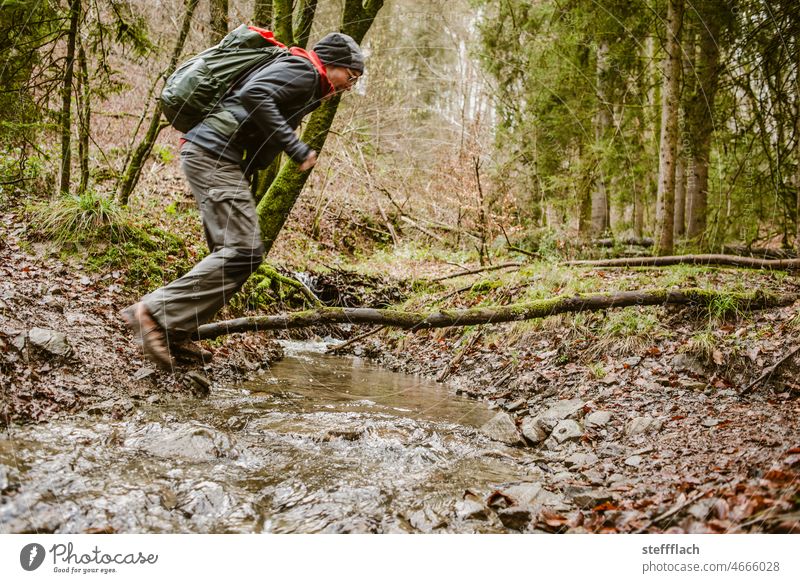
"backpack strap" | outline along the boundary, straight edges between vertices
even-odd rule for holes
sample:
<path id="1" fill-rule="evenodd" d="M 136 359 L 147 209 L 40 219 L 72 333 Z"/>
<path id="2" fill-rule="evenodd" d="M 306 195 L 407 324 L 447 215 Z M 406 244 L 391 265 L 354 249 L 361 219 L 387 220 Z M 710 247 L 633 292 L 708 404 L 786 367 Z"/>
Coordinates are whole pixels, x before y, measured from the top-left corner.
<path id="1" fill-rule="evenodd" d="M 321 82 L 323 93 L 326 96 L 333 93 L 333 88 L 327 76 L 327 71 L 325 66 L 314 51 L 307 51 L 299 47 L 291 47 L 289 50 L 290 54 L 303 57 L 310 61 L 314 66 L 321 78 Z M 276 39 L 273 32 L 265 29 L 253 26 L 248 26 L 249 30 L 256 32 L 264 38 L 269 43 L 284 49 L 288 47 Z"/>
<path id="2" fill-rule="evenodd" d="M 265 29 L 253 26 L 248 26 L 249 30 L 256 32 L 264 38 L 269 43 L 284 49 L 288 47 L 276 39 L 273 32 Z"/>

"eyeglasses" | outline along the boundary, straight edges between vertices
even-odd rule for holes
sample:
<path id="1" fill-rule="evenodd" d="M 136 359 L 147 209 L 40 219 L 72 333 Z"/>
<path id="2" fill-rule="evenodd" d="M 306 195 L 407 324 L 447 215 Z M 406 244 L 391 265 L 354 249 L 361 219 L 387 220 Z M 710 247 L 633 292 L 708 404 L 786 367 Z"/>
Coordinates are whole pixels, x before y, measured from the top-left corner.
<path id="1" fill-rule="evenodd" d="M 351 69 L 347 68 L 346 67 L 346 72 L 347 72 L 349 76 L 347 80 L 347 82 L 351 85 L 355 84 L 358 80 L 360 78 L 360 74 L 358 74 L 354 73 Z"/>

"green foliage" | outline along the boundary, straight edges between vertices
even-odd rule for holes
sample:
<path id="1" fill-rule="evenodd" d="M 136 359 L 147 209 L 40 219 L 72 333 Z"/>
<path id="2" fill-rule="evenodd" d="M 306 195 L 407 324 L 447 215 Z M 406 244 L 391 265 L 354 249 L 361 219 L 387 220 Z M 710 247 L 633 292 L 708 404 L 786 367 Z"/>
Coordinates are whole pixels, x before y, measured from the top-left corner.
<path id="1" fill-rule="evenodd" d="M 162 145 L 156 145 L 153 149 L 153 154 L 161 163 L 167 164 L 171 162 L 175 159 L 175 155 L 172 149 L 166 146 Z"/>
<path id="2" fill-rule="evenodd" d="M 115 200 L 91 191 L 78 195 L 69 195 L 50 201 L 33 205 L 32 224 L 43 236 L 61 243 L 70 242 L 84 243 L 93 241 L 101 237 L 108 236 L 116 240 L 124 240 L 129 230 L 125 211 L 119 207 Z"/>

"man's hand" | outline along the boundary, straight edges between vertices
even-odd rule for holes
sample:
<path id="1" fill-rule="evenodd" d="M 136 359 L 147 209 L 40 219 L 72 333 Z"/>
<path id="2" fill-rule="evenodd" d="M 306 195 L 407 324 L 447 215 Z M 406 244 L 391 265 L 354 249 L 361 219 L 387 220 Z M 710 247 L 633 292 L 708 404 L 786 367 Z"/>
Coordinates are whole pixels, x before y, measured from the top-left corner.
<path id="1" fill-rule="evenodd" d="M 302 172 L 309 170 L 314 167 L 317 161 L 317 155 L 316 151 L 312 150 L 307 157 L 299 166 L 299 170 Z"/>

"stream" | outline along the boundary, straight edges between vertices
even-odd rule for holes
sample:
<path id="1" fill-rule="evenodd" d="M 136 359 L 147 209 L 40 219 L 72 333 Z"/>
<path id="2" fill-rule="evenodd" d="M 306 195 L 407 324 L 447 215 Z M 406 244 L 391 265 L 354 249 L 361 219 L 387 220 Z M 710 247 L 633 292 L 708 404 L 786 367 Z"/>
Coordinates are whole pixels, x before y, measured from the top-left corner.
<path id="1" fill-rule="evenodd" d="M 484 404 L 454 395 L 452 389 L 417 377 L 388 372 L 359 359 L 323 355 L 322 345 L 285 343 L 286 358 L 272 366 L 268 374 L 236 387 L 214 387 L 208 398 L 165 396 L 157 405 L 142 403 L 121 422 L 87 414 L 61 417 L 47 424 L 15 427 L 0 435 L 0 533 L 25 532 L 227 533 L 398 532 L 509 532 L 508 528 L 485 503 L 492 492 L 502 488 L 533 489 L 532 497 L 548 493 L 539 486 L 543 473 L 527 452 L 488 439 L 477 430 L 495 414 Z"/>

